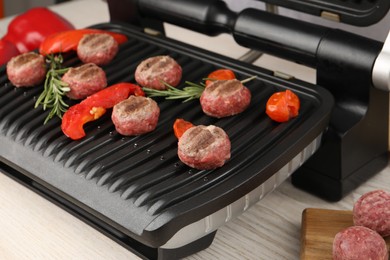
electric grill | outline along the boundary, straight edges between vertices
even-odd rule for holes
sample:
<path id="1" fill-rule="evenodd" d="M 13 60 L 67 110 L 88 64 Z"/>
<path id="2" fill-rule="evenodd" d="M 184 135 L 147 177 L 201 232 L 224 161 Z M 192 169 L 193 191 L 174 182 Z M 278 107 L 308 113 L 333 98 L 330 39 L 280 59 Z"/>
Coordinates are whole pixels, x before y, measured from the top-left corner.
<path id="1" fill-rule="evenodd" d="M 211 71 L 222 67 L 232 69 L 241 80 L 255 75 L 256 79 L 246 84 L 253 94 L 250 107 L 240 115 L 222 119 L 214 119 L 203 114 L 197 101 L 186 102 L 157 99 L 161 110 L 160 120 L 156 130 L 148 134 L 135 137 L 125 137 L 116 133 L 108 112 L 102 119 L 86 125 L 87 136 L 79 141 L 73 141 L 62 135 L 59 118 L 43 125 L 47 112 L 32 108 L 42 88 L 18 89 L 9 84 L 3 67 L 0 74 L 0 143 L 1 171 L 74 214 L 141 257 L 151 259 L 171 259 L 180 258 L 206 248 L 212 241 L 218 227 L 243 213 L 290 176 L 295 185 L 330 200 L 336 200 L 387 165 L 388 106 L 388 73 L 386 44 L 342 31 L 323 27 L 254 9 L 247 9 L 235 14 L 221 1 L 200 0 L 196 1 L 185 0 L 153 1 L 109 0 L 111 22 L 94 27 L 124 33 L 129 37 L 112 63 L 104 67 L 110 84 L 125 81 L 134 82 L 134 68 L 145 58 L 158 55 L 170 55 L 182 65 L 184 80 L 199 82 Z M 309 65 L 317 69 L 317 84 L 313 85 L 294 78 L 277 76 L 271 71 L 200 49 L 168 38 L 164 36 L 163 21 L 174 23 L 209 35 L 230 32 L 241 45 Z M 196 124 L 214 124 L 224 128 L 232 140 L 232 158 L 225 166 L 211 171 L 194 170 L 182 164 L 177 157 L 177 141 L 171 130 L 173 122 L 178 116 Z M 301 99 L 301 109 L 298 117 L 284 124 L 272 122 L 265 114 L 265 102 L 272 93 L 291 88 Z M 74 53 L 65 56 L 66 66 L 76 66 L 81 64 Z M 372 7 L 390 7 L 386 1 L 369 1 Z M 347 1 L 346 6 L 360 6 L 356 1 Z M 384 14 L 371 8 L 378 20 Z M 290 4 L 294 1 L 281 1 Z"/>

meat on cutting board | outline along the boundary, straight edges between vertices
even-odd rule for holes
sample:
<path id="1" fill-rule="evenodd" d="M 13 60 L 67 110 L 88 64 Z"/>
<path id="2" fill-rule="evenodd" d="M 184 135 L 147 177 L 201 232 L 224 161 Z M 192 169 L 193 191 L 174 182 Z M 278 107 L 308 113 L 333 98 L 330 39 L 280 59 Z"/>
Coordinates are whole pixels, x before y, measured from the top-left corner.
<path id="1" fill-rule="evenodd" d="M 377 232 L 383 236 L 390 236 L 390 193 L 386 191 L 382 190 L 376 190 L 365 193 L 355 202 L 353 209 L 353 217 L 354 225 L 359 225 L 367 227 Z"/>
<path id="2" fill-rule="evenodd" d="M 334 239 L 333 244 L 333 260 L 356 260 L 360 259 L 383 260 L 388 260 L 388 255 L 389 257 L 387 246 L 385 240 L 376 232 L 368 228 L 361 226 L 351 226 L 337 233 Z"/>

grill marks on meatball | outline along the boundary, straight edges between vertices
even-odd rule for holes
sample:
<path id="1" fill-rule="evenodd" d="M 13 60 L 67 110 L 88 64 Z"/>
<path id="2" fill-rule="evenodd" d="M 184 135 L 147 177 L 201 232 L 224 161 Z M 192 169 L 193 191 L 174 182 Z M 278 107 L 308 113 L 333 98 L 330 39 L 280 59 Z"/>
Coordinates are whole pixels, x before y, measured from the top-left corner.
<path id="1" fill-rule="evenodd" d="M 97 65 L 105 65 L 112 61 L 112 60 L 116 55 L 119 49 L 119 46 L 117 42 L 111 35 L 107 34 L 86 34 L 80 41 L 77 48 L 77 52 L 78 56 L 82 62 L 87 63 L 94 63 Z"/>
<path id="2" fill-rule="evenodd" d="M 215 138 L 213 134 L 208 130 L 203 129 L 205 128 L 195 128 L 193 131 L 189 132 L 188 137 L 191 141 L 192 142 L 185 143 L 182 147 L 182 149 L 186 151 L 189 155 L 192 154 L 194 155 L 205 149 L 215 142 Z"/>
<path id="3" fill-rule="evenodd" d="M 235 115 L 240 113 L 244 111 L 250 104 L 251 98 L 251 94 L 248 88 L 243 85 L 240 81 L 236 79 L 230 80 L 219 80 L 215 81 L 205 88 L 200 98 L 200 103 L 202 107 L 203 112 L 208 115 L 213 117 L 220 118 Z"/>
<path id="4" fill-rule="evenodd" d="M 190 128 L 184 132 L 184 133 L 180 138 L 178 144 L 178 158 L 185 164 L 196 169 L 203 170 L 211 170 L 223 166 L 230 157 L 231 144 L 228 136 L 223 129 L 213 125 L 206 126 L 202 125 L 198 125 Z"/>
<path id="5" fill-rule="evenodd" d="M 71 68 L 66 72 L 62 78 L 62 81 L 69 84 L 69 88 L 71 89 L 67 94 L 68 97 L 72 99 L 82 99 L 95 93 L 101 90 L 107 86 L 107 81 L 105 73 L 102 69 L 95 64 L 89 63 L 75 68 Z"/>
<path id="6" fill-rule="evenodd" d="M 164 82 L 174 87 L 178 85 L 181 79 L 182 75 L 182 68 L 174 59 L 169 56 L 154 56 L 156 57 L 151 57 L 141 62 L 137 67 L 135 73 L 135 78 L 138 84 L 144 87 L 161 90 L 168 89 Z"/>
<path id="7" fill-rule="evenodd" d="M 157 104 L 153 99 L 141 96 L 130 96 L 129 99 L 123 101 L 114 106 L 112 114 L 112 120 L 118 133 L 128 136 L 139 135 L 147 133 L 152 131 L 156 128 L 160 114 L 160 110 Z"/>
<path id="8" fill-rule="evenodd" d="M 12 58 L 7 64 L 6 71 L 9 79 L 14 86 L 19 87 L 30 87 L 35 86 L 43 82 L 45 78 L 47 69 L 46 68 L 45 60 L 43 56 L 39 54 L 32 52 L 24 53 Z"/>

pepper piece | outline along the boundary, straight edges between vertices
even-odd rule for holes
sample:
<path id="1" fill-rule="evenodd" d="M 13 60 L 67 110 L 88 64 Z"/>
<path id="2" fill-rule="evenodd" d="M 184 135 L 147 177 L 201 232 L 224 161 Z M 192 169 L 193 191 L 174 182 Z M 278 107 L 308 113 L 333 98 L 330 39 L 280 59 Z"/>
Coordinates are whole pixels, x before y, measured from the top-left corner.
<path id="1" fill-rule="evenodd" d="M 145 94 L 139 86 L 129 83 L 118 83 L 104 89 L 88 97 L 80 103 L 73 106 L 68 109 L 63 116 L 61 127 L 64 134 L 73 140 L 77 140 L 83 138 L 86 134 L 83 128 L 85 123 L 96 120 L 101 117 L 105 113 L 107 109 L 111 108 L 118 103 L 126 99 L 131 95 L 144 96 Z"/>
<path id="2" fill-rule="evenodd" d="M 174 133 L 177 139 L 180 139 L 181 137 L 184 133 L 186 131 L 190 128 L 194 126 L 191 122 L 186 121 L 183 119 L 179 118 L 177 119 L 176 119 L 173 125 L 173 127 Z"/>
<path id="3" fill-rule="evenodd" d="M 70 51 L 76 51 L 79 42 L 85 34 L 95 34 L 104 33 L 109 34 L 114 37 L 115 40 L 120 44 L 126 42 L 128 38 L 124 34 L 98 29 L 76 29 L 74 30 L 70 30 L 50 35 L 41 43 L 39 50 L 42 55 L 52 54 L 57 53 L 64 53 Z"/>
<path id="4" fill-rule="evenodd" d="M 3 39 L 1 39 L 0 42 L 0 65 L 4 65 L 14 57 L 20 54 L 19 50 L 17 49 L 15 45 L 7 40 Z"/>
<path id="5" fill-rule="evenodd" d="M 297 95 L 290 90 L 287 89 L 286 91 L 277 92 L 272 95 L 268 100 L 266 106 L 266 114 L 273 120 L 280 123 L 289 121 L 292 118 L 298 116 L 299 112 L 300 105 L 300 101 Z"/>
<path id="6" fill-rule="evenodd" d="M 74 29 L 74 26 L 68 21 L 66 19 L 47 8 L 43 7 L 37 7 L 29 10 L 24 13 L 17 16 L 11 21 L 6 32 L 8 33 L 2 38 L 14 44 L 21 54 L 22 53 L 32 51 L 38 48 L 45 38 L 48 36 L 62 31 Z"/>
<path id="7" fill-rule="evenodd" d="M 231 70 L 227 69 L 219 69 L 214 71 L 209 74 L 205 83 L 206 85 L 206 87 L 216 80 L 225 80 L 236 79 L 235 73 Z"/>

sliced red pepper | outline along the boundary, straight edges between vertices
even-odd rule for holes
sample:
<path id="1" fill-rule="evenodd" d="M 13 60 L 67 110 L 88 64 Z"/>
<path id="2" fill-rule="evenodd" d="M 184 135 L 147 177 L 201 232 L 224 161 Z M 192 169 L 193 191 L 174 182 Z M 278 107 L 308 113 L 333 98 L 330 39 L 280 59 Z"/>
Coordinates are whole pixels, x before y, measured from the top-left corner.
<path id="1" fill-rule="evenodd" d="M 118 83 L 104 89 L 90 96 L 84 100 L 82 102 L 71 107 L 64 113 L 62 120 L 61 128 L 64 134 L 73 140 L 78 140 L 86 136 L 83 126 L 88 122 L 96 120 L 102 116 L 106 111 L 106 109 L 112 108 L 116 104 L 126 99 L 131 95 L 144 96 L 145 94 L 139 86 L 129 83 Z"/>
<path id="2" fill-rule="evenodd" d="M 182 135 L 183 135 L 185 131 L 194 126 L 191 122 L 185 121 L 184 119 L 178 118 L 180 119 L 176 119 L 173 125 L 173 127 L 174 133 L 178 140 L 179 139 L 180 139 Z"/>
<path id="3" fill-rule="evenodd" d="M 91 108 L 90 106 L 81 103 L 71 107 L 67 110 L 63 116 L 61 128 L 65 135 L 74 140 L 77 140 L 82 138 L 86 135 L 83 126 L 88 122 L 96 120 L 104 114 L 106 110 L 102 107 L 95 107 Z"/>
<path id="4" fill-rule="evenodd" d="M 76 51 L 79 42 L 85 34 L 100 33 L 105 33 L 113 36 L 116 41 L 120 44 L 124 43 L 129 39 L 123 34 L 110 31 L 97 29 L 77 29 L 75 30 L 71 30 L 53 34 L 47 37 L 42 43 L 39 50 L 42 55 L 57 53 L 64 53 L 70 51 Z"/>
<path id="5" fill-rule="evenodd" d="M 268 100 L 266 106 L 266 114 L 273 120 L 277 122 L 286 122 L 295 117 L 298 116 L 300 107 L 300 101 L 297 95 L 290 90 L 279 92 L 274 93 Z"/>
<path id="6" fill-rule="evenodd" d="M 207 78 L 209 79 L 205 81 L 206 87 L 216 80 L 225 80 L 236 79 L 235 73 L 232 71 L 228 69 L 219 69 L 210 73 Z"/>

